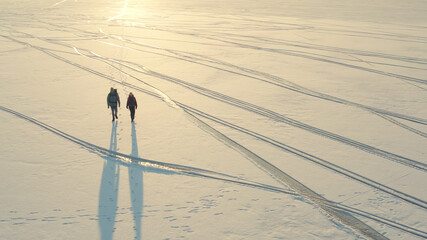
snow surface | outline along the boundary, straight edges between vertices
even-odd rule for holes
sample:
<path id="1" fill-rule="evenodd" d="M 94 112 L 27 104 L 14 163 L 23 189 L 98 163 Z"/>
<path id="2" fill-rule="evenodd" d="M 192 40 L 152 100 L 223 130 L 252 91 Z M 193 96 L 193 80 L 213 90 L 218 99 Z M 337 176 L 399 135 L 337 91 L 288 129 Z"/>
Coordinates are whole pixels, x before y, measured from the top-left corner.
<path id="1" fill-rule="evenodd" d="M 191 1 L 153 0 L 140 1 L 66 0 L 0 0 L 0 239 L 420 239 L 427 238 L 427 78 L 427 2 L 423 0 L 394 1 L 280 0 Z M 111 86 L 117 88 L 122 101 L 118 122 L 113 122 L 105 100 Z M 125 104 L 129 92 L 133 92 L 139 103 L 135 122 L 131 123 Z"/>

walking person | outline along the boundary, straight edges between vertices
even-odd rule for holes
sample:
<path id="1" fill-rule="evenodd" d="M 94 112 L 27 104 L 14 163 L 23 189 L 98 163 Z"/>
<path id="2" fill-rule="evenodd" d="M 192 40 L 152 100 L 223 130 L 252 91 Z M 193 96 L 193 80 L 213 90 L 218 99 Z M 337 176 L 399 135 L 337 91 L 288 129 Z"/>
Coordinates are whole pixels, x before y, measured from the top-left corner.
<path id="1" fill-rule="evenodd" d="M 127 107 L 130 111 L 131 116 L 131 120 L 132 122 L 134 121 L 135 113 L 135 109 L 137 109 L 137 103 L 136 99 L 132 93 L 133 92 L 131 92 L 128 97 L 126 109 Z"/>
<path id="2" fill-rule="evenodd" d="M 117 92 L 117 89 L 112 88 L 111 87 L 110 92 L 107 97 L 107 104 L 109 109 L 111 106 L 112 118 L 113 118 L 112 121 L 113 121 L 116 119 L 118 119 L 117 112 L 118 111 L 117 106 L 121 107 L 120 106 L 120 100 L 119 96 Z"/>

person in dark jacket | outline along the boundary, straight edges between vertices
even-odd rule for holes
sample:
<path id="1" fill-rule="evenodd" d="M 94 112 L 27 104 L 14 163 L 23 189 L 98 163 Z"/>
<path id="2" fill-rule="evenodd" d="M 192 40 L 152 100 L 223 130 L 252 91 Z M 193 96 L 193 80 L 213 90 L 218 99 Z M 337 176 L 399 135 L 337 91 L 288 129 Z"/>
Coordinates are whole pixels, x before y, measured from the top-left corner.
<path id="1" fill-rule="evenodd" d="M 111 87 L 110 92 L 107 97 L 107 105 L 109 109 L 111 106 L 112 116 L 112 121 L 114 121 L 116 119 L 118 119 L 117 112 L 117 106 L 121 107 L 120 106 L 120 100 L 119 96 L 117 92 L 117 89 L 112 88 Z"/>
<path id="2" fill-rule="evenodd" d="M 127 104 L 126 109 L 127 107 L 130 111 L 131 116 L 131 120 L 132 122 L 134 121 L 135 113 L 135 109 L 137 109 L 137 103 L 136 99 L 132 93 L 129 93 L 128 100 L 127 99 Z"/>

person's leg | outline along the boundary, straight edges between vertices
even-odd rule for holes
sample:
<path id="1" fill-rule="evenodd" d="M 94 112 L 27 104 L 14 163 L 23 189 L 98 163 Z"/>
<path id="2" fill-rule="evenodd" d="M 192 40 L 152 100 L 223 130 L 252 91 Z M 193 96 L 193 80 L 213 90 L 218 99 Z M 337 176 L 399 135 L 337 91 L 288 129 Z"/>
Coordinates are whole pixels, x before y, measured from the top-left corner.
<path id="1" fill-rule="evenodd" d="M 135 107 L 132 106 L 128 109 L 130 109 L 131 116 L 131 120 L 133 121 L 135 116 Z"/>
<path id="2" fill-rule="evenodd" d="M 114 107 L 112 106 L 111 105 L 112 118 L 113 118 L 112 121 L 116 120 L 115 119 L 114 111 Z"/>

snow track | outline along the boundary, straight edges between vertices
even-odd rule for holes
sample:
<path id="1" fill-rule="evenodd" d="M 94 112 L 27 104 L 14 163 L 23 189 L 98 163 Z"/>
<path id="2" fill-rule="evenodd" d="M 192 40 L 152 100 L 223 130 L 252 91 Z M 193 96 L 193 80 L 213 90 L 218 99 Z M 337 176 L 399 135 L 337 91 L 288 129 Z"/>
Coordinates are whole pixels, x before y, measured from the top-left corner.
<path id="1" fill-rule="evenodd" d="M 313 192 L 285 173 L 250 151 L 209 126 L 192 115 L 193 113 L 204 117 L 208 115 L 186 105 L 179 103 L 173 102 L 173 105 L 177 106 L 185 111 L 195 124 L 221 141 L 230 146 L 230 145 L 275 178 L 289 186 L 303 196 L 321 206 L 326 204 L 327 200 Z M 405 201 L 425 209 L 427 205 L 425 201 L 391 188 L 362 176 L 358 174 L 306 153 L 255 133 L 239 127 L 235 126 L 232 128 L 240 128 L 240 131 L 245 132 L 250 135 L 254 136 L 286 151 L 327 168 L 333 171 L 346 176 L 361 183 L 365 184 L 392 195 Z M 161 98 L 166 102 L 173 101 L 164 94 L 154 93 L 150 93 L 145 90 L 131 84 L 117 80 L 108 75 L 98 72 L 87 67 L 70 61 L 58 55 L 51 52 L 50 50 L 29 45 L 51 56 L 104 78 L 145 93 Z M 82 55 L 91 58 L 95 58 L 115 68 L 120 71 L 123 71 L 112 65 L 110 61 L 121 64 L 121 65 L 143 73 L 150 70 L 140 68 L 125 64 L 113 59 L 104 58 L 98 55 L 84 55 L 76 49 L 75 50 Z M 245 107 L 250 106 L 251 111 L 263 110 L 268 113 L 269 111 L 257 106 L 252 107 L 251 104 L 242 102 L 239 100 L 214 92 L 213 96 L 219 96 L 226 100 L 230 99 L 238 105 Z M 334 213 L 329 213 L 331 207 L 327 207 L 327 212 L 337 220 L 348 226 L 352 220 L 347 216 Z M 228 126 L 233 126 L 215 118 L 209 117 L 209 119 L 217 121 Z M 273 116 L 274 120 L 280 119 L 280 115 L 274 113 L 269 117 Z M 5 37 L 22 44 L 23 42 L 9 37 Z M 195 89 L 202 89 L 209 93 L 211 91 L 197 86 Z M 140 81 L 141 80 L 125 72 L 123 73 Z M 356 229 L 360 229 L 362 226 L 352 226 Z M 163 76 L 161 77 L 169 79 L 170 77 Z"/>
<path id="2" fill-rule="evenodd" d="M 142 47 L 146 47 L 158 50 L 162 50 L 177 56 L 165 55 L 167 54 L 152 53 L 172 58 L 174 58 L 205 66 L 234 74 L 254 79 L 297 92 L 310 96 L 338 103 L 345 104 L 379 114 L 386 115 L 398 118 L 420 124 L 427 125 L 427 119 L 423 119 L 389 111 L 364 105 L 326 94 L 311 90 L 294 83 L 272 75 L 251 69 L 249 69 L 221 61 L 213 58 L 190 53 L 167 49 L 137 42 L 117 36 L 108 34 L 104 32 L 101 32 L 106 36 L 113 39 L 130 44 Z M 424 137 L 427 137 L 427 134 L 403 124 L 399 123 L 398 125 Z M 246 73 L 241 73 L 214 66 L 209 64 L 217 64 L 221 66 L 234 68 Z M 135 48 L 129 48 L 136 51 L 143 51 Z M 420 61 L 425 64 L 425 58 L 418 61 Z M 391 122 L 396 124 L 396 120 Z M 374 53 L 369 54 L 376 56 Z M 396 56 L 395 58 L 401 59 Z"/>
<path id="3" fill-rule="evenodd" d="M 349 227 L 370 239 L 388 239 L 369 226 L 347 213 L 336 210 L 336 206 L 330 207 L 331 203 L 299 182 L 276 167 L 237 143 L 198 119 L 188 112 L 185 113 L 201 128 L 216 138 L 239 152 L 252 161 L 262 169 L 285 185 L 287 185 L 293 189 L 299 194 L 313 202 L 319 206 L 337 221 Z M 95 71 L 62 58 L 44 49 L 33 46 L 32 47 L 48 54 L 49 55 L 78 67 L 89 71 L 98 75 L 101 75 Z M 23 118 L 26 118 L 26 116 L 15 113 L 8 109 L 1 107 L 2 110 L 7 111 Z M 39 125 L 49 130 L 50 128 L 42 123 Z M 16 42 L 21 43 L 21 41 L 11 38 L 5 37 Z M 36 123 L 38 121 L 28 118 L 28 120 Z M 79 141 L 74 140 L 77 144 Z M 104 151 L 108 151 L 107 149 L 103 149 Z"/>
<path id="4" fill-rule="evenodd" d="M 163 56 L 175 58 L 193 63 L 198 64 L 220 70 L 258 80 L 293 91 L 321 99 L 337 103 L 348 105 L 362 109 L 372 113 L 396 125 L 421 136 L 427 138 L 427 133 L 409 126 L 390 117 L 393 117 L 413 122 L 418 124 L 427 125 L 427 119 L 419 118 L 389 111 L 357 103 L 333 96 L 308 89 L 297 84 L 269 74 L 237 66 L 204 56 L 203 56 L 161 48 L 146 44 L 140 43 L 117 36 L 108 34 L 101 30 L 101 32 L 105 37 L 98 36 L 94 33 L 68 27 L 69 28 L 82 34 L 89 34 L 97 38 L 111 38 L 125 43 L 129 43 L 134 45 L 166 51 L 177 56 L 178 57 L 162 54 L 158 54 Z M 150 74 L 148 69 L 139 65 L 136 67 L 130 67 L 133 70 L 141 72 L 145 74 L 176 83 L 175 81 L 171 81 L 171 77 L 159 75 L 159 73 Z M 36 38 L 50 43 L 67 47 L 75 48 L 75 47 L 45 38 L 41 38 L 22 32 L 18 32 L 19 34 L 23 34 L 31 38 Z M 206 64 L 204 61 L 229 67 L 251 74 L 251 75 L 244 74 Z M 126 63 L 122 60 L 105 59 L 109 61 L 113 61 L 118 64 L 122 65 L 126 64 L 128 68 L 134 63 Z M 66 26 L 61 26 L 51 23 L 44 23 L 52 26 L 66 28 Z M 181 80 L 172 78 L 172 79 L 181 81 L 180 85 L 184 85 L 187 83 Z M 140 51 L 139 49 L 131 48 L 129 49 Z M 97 55 L 97 57 L 104 58 L 101 56 Z M 114 45 L 118 47 L 124 47 L 122 46 Z M 84 50 L 89 52 L 89 50 Z"/>
<path id="5" fill-rule="evenodd" d="M 394 196 L 424 209 L 427 209 L 427 202 L 423 200 L 389 187 L 385 185 L 375 181 L 349 170 L 344 168 L 325 160 L 308 153 L 287 145 L 283 143 L 270 138 L 263 135 L 230 123 L 181 103 L 176 103 L 181 107 L 186 110 L 196 115 L 203 117 L 251 136 L 276 147 L 283 151 L 291 153 L 301 158 L 309 161 L 350 178 L 364 184 Z"/>
<path id="6" fill-rule="evenodd" d="M 427 171 L 427 164 L 414 160 L 386 151 L 368 145 L 345 137 L 340 135 L 317 128 L 293 119 L 259 106 L 231 97 L 175 78 L 156 72 L 150 70 L 145 67 L 138 66 L 134 67 L 116 60 L 93 55 L 92 57 L 100 58 L 106 61 L 115 61 L 115 62 L 138 72 L 161 79 L 178 84 L 200 94 L 240 108 L 269 118 L 273 120 L 285 123 L 295 127 L 300 128 L 313 133 L 357 148 L 369 153 L 380 156 L 386 159 L 390 160 L 409 166 L 425 171 Z M 406 116 L 383 111 L 382 114 L 392 114 L 396 117 L 404 118 L 405 116 L 409 120 L 424 124 L 426 124 L 427 120 L 414 118 Z M 4 37 L 20 42 L 21 41 L 5 36 Z M 380 111 L 371 107 L 370 111 Z M 422 136 L 426 135 L 424 132 L 418 131 Z M 387 120 L 393 121 L 391 118 Z M 53 53 L 49 52 L 50 56 Z M 109 78 L 109 76 L 104 75 L 104 76 Z M 46 48 L 44 52 L 48 51 Z"/>
<path id="7" fill-rule="evenodd" d="M 63 132 L 49 125 L 8 108 L 0 106 L 0 110 L 37 125 L 102 157 L 109 156 L 122 165 L 143 168 L 153 168 L 173 174 L 178 174 L 215 180 L 257 189 L 302 197 L 318 206 L 335 221 L 352 229 L 368 239 L 386 239 L 386 231 L 379 231 L 368 225 L 364 220 L 370 220 L 422 238 L 427 238 L 427 233 L 414 224 L 410 226 L 398 222 L 408 220 L 389 214 L 388 218 L 329 200 L 311 189 L 278 167 L 205 122 L 205 119 L 237 131 L 261 142 L 321 167 L 341 177 L 351 179 L 354 183 L 367 186 L 379 194 L 386 193 L 394 204 L 413 207 L 418 214 L 427 210 L 427 201 L 389 186 L 386 179 L 373 180 L 360 174 L 356 170 L 348 169 L 269 137 L 261 132 L 256 132 L 232 123 L 182 102 L 175 101 L 159 88 L 142 79 L 141 75 L 149 76 L 153 79 L 175 84 L 208 99 L 212 99 L 219 103 L 225 103 L 233 109 L 243 110 L 311 133 L 412 168 L 406 170 L 418 174 L 425 174 L 427 166 L 424 162 L 378 148 L 333 132 L 327 131 L 291 118 L 262 106 L 224 94 L 164 73 L 160 70 L 154 71 L 139 63 L 111 57 L 107 57 L 75 44 L 80 41 L 84 47 L 88 39 L 96 42 L 130 50 L 134 53 L 139 52 L 197 65 L 241 77 L 248 78 L 318 99 L 362 109 L 399 127 L 427 139 L 427 133 L 414 127 L 426 127 L 427 119 L 362 104 L 310 89 L 269 73 L 237 65 L 208 55 L 209 50 L 202 54 L 169 48 L 161 43 L 157 46 L 135 40 L 147 37 L 112 34 L 103 31 L 95 32 L 80 29 L 83 25 L 91 26 L 90 21 L 105 24 L 105 19 L 96 19 L 80 14 L 77 22 L 57 21 L 32 19 L 33 15 L 22 16 L 29 28 L 25 28 L 25 32 L 17 30 L 12 22 L 0 27 L 5 30 L 0 37 L 24 47 L 0 52 L 0 54 L 8 54 L 17 51 L 32 49 L 40 51 L 58 60 L 120 85 L 140 92 L 160 99 L 186 116 L 190 121 L 222 143 L 238 152 L 262 170 L 282 184 L 291 187 L 294 191 L 275 187 L 217 172 L 186 166 L 160 162 L 123 154 L 94 145 Z M 139 31 L 145 30 L 163 34 L 176 34 L 186 39 L 175 39 L 183 44 L 198 44 L 226 48 L 234 48 L 245 51 L 263 52 L 275 56 L 289 56 L 299 58 L 306 62 L 318 62 L 381 76 L 400 80 L 417 87 L 416 91 L 425 91 L 426 80 L 419 77 L 412 77 L 405 73 L 399 74 L 387 69 L 414 70 L 414 76 L 425 70 L 427 62 L 425 58 L 336 47 L 279 39 L 265 35 L 253 36 L 245 30 L 240 34 L 222 26 L 221 22 L 216 26 L 193 25 L 185 19 L 182 28 L 174 28 L 179 24 L 166 21 L 156 26 L 150 26 L 150 19 L 143 17 L 141 21 L 147 20 L 147 25 L 136 22 L 133 27 Z M 269 30 L 297 29 L 314 32 L 330 32 L 334 34 L 380 38 L 396 41 L 403 39 L 417 43 L 427 43 L 426 38 L 418 36 L 345 30 L 339 31 L 314 26 L 269 21 L 261 22 L 243 17 L 229 16 L 229 20 L 246 22 L 241 26 L 237 25 L 236 29 L 249 24 L 254 28 L 247 31 L 264 30 L 267 25 Z M 108 66 L 110 74 L 105 73 L 73 59 L 77 56 L 102 63 Z M 104 25 L 107 30 L 125 26 L 127 19 L 120 19 L 120 15 Z M 47 27 L 53 36 L 45 37 L 37 36 L 35 29 Z M 128 78 L 143 83 L 144 87 L 128 82 Z M 54 8 L 66 2 L 57 0 L 50 8 Z M 120 75 L 120 80 L 112 76 L 111 70 Z M 75 35 L 70 37 L 55 36 L 64 32 L 64 36 Z M 174 39 L 164 39 L 162 35 L 159 40 L 170 41 Z M 197 42 L 194 37 L 206 42 Z M 375 66 L 384 67 L 384 72 Z M 219 20 L 213 15 L 209 17 Z M 406 86 L 412 90 L 412 86 Z"/>
<path id="8" fill-rule="evenodd" d="M 188 113 L 195 114 L 199 116 L 206 117 L 217 122 L 257 138 L 279 148 L 284 151 L 289 152 L 302 158 L 310 161 L 335 172 L 346 176 L 361 183 L 385 192 L 412 204 L 416 205 L 427 210 L 427 202 L 415 197 L 389 187 L 353 172 L 338 166 L 332 163 L 309 154 L 259 134 L 224 121 L 220 119 L 216 118 L 184 104 L 175 102 L 153 86 L 152 86 L 143 81 L 143 83 L 149 86 L 159 94 L 155 94 L 144 91 L 142 92 L 161 98 L 170 105 L 176 108 L 179 107 L 183 109 Z M 113 62 L 121 65 L 136 71 L 146 73 L 147 69 L 143 69 L 131 66 L 130 63 L 123 63 L 123 61 L 119 61 L 112 59 L 105 58 L 86 50 L 92 56 L 85 55 L 74 48 L 77 53 L 83 56 L 90 57 L 94 57 L 107 64 L 126 75 L 140 81 L 142 80 L 127 73 L 111 64 Z M 117 82 L 119 83 L 140 91 L 143 89 L 138 89 L 136 86 L 127 84 L 123 82 Z M 95 72 L 98 76 L 102 76 L 116 82 L 110 77 L 98 72 Z M 91 70 L 83 66 L 72 64 L 91 72 Z M 199 125 L 198 121 L 194 122 Z M 65 60 L 64 58 L 59 60 Z"/>
<path id="9" fill-rule="evenodd" d="M 407 76 L 384 71 L 350 64 L 342 62 L 332 60 L 318 56 L 314 54 L 301 51 L 288 50 L 284 49 L 266 48 L 253 45 L 246 43 L 238 42 L 230 40 L 226 40 L 223 36 L 219 37 L 215 37 L 210 34 L 210 35 L 197 34 L 198 37 L 207 39 L 217 41 L 241 48 L 245 48 L 259 51 L 263 51 L 268 52 L 290 56 L 302 58 L 321 62 L 333 64 L 345 67 L 359 70 L 376 74 L 394 78 L 399 79 L 405 81 L 418 83 L 423 85 L 427 84 L 427 80 L 414 77 Z M 172 32 L 177 34 L 186 35 L 194 35 L 194 33 L 164 28 L 155 28 L 159 31 Z M 425 64 L 426 59 L 414 59 L 417 61 L 419 60 L 422 64 Z M 413 58 L 404 58 L 408 61 L 413 61 Z"/>

